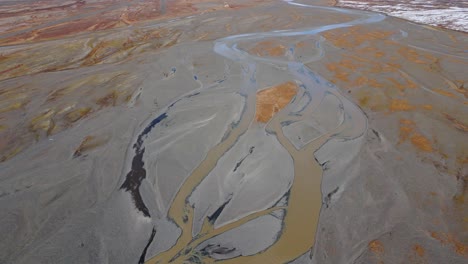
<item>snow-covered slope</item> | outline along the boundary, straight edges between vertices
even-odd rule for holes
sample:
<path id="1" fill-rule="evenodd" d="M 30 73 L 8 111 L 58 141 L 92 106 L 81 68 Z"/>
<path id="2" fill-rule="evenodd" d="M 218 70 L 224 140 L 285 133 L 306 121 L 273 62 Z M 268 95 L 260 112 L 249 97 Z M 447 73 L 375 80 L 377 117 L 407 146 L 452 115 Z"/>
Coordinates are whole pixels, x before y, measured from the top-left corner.
<path id="1" fill-rule="evenodd" d="M 338 0 L 338 6 L 381 12 L 394 16 L 410 20 L 415 22 L 444 27 L 451 29 L 468 32 L 468 1 L 462 0 Z"/>

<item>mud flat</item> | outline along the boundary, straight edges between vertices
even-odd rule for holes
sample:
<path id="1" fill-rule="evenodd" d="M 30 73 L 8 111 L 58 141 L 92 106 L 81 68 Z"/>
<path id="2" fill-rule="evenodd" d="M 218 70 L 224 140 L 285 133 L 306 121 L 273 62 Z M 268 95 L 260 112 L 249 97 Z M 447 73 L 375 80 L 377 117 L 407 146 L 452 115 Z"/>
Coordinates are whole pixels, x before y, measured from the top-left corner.
<path id="1" fill-rule="evenodd" d="M 12 26 L 1 38 L 0 55 L 0 229 L 0 263 L 416 263 L 464 263 L 468 257 L 467 211 L 468 115 L 467 89 L 468 34 L 420 25 L 372 12 L 336 8 L 331 1 L 220 1 L 93 2 L 45 3 L 33 1 L 0 5 L 9 14 L 7 19 L 0 17 L 1 26 L 16 16 L 27 17 L 33 11 L 55 14 L 19 29 Z M 84 22 L 94 24 L 70 33 L 66 27 Z M 56 26 L 63 28 L 54 35 L 43 35 Z M 107 19 L 115 24 L 95 26 Z"/>

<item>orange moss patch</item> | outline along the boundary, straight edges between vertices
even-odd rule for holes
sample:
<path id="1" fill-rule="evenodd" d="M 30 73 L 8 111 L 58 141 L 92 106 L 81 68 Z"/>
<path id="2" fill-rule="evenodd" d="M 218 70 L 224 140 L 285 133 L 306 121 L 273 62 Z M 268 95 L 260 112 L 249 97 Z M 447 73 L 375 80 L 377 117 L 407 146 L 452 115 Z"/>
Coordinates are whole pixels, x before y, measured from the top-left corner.
<path id="1" fill-rule="evenodd" d="M 399 48 L 398 53 L 405 58 L 417 64 L 428 64 L 432 63 L 437 62 L 438 59 L 433 56 L 426 53 L 421 54 L 414 49 L 406 47 L 403 47 Z"/>
<path id="2" fill-rule="evenodd" d="M 335 46 L 343 48 L 354 48 L 366 42 L 380 40 L 385 40 L 395 32 L 385 31 L 380 31 L 372 30 L 367 27 L 354 26 L 356 27 L 347 28 L 346 30 L 334 30 L 323 33 L 323 36 Z"/>
<path id="3" fill-rule="evenodd" d="M 400 139 L 399 143 L 401 143 L 409 138 L 409 136 L 414 130 L 414 128 L 413 127 L 405 126 L 400 126 Z"/>
<path id="4" fill-rule="evenodd" d="M 360 98 L 359 101 L 359 105 L 362 106 L 367 106 L 368 103 L 370 99 L 368 96 L 364 96 Z"/>
<path id="5" fill-rule="evenodd" d="M 391 111 L 409 111 L 414 109 L 414 107 L 410 105 L 409 104 L 407 100 L 401 100 L 395 99 L 393 100 L 392 100 L 389 107 Z"/>
<path id="6" fill-rule="evenodd" d="M 366 83 L 368 82 L 368 78 L 364 77 L 365 76 L 361 76 L 357 78 L 353 81 L 353 85 L 356 86 L 361 86 Z"/>
<path id="7" fill-rule="evenodd" d="M 415 83 L 407 77 L 408 76 L 403 75 L 404 79 L 404 81 L 400 81 L 393 78 L 389 77 L 386 79 L 391 82 L 391 87 L 395 87 L 396 88 L 400 91 L 402 92 L 409 88 L 413 89 L 417 87 L 417 84 Z"/>
<path id="8" fill-rule="evenodd" d="M 36 137 L 38 132 L 42 130 L 46 132 L 48 134 L 46 135 L 51 135 L 53 128 L 54 130 L 55 124 L 53 120 L 53 116 L 55 115 L 55 111 L 51 109 L 34 117 L 30 122 L 29 126 L 29 130 L 32 132 L 36 133 Z"/>
<path id="9" fill-rule="evenodd" d="M 416 131 L 416 124 L 411 120 L 405 119 L 401 119 L 400 122 L 400 136 L 399 134 L 400 139 L 398 143 L 399 144 L 400 144 L 409 139 L 413 146 L 417 148 L 419 150 L 425 152 L 431 152 L 433 151 L 433 147 L 431 141 L 426 137 L 420 133 Z"/>
<path id="10" fill-rule="evenodd" d="M 327 64 L 326 66 L 329 71 L 333 71 L 333 72 L 337 70 L 338 68 L 337 64 L 331 63 Z"/>
<path id="11" fill-rule="evenodd" d="M 463 194 L 457 194 L 459 195 L 455 195 L 453 198 L 454 202 L 460 205 L 464 204 L 466 199 L 465 200 L 465 195 Z"/>
<path id="12" fill-rule="evenodd" d="M 401 124 L 408 125 L 412 125 L 416 124 L 411 120 L 407 119 L 401 119 L 400 122 Z"/>
<path id="13" fill-rule="evenodd" d="M 70 122 L 75 122 L 82 118 L 86 116 L 90 113 L 92 109 L 88 107 L 82 107 L 84 108 L 80 108 L 68 113 L 66 116 L 67 120 Z"/>
<path id="14" fill-rule="evenodd" d="M 9 151 L 4 155 L 0 157 L 0 162 L 3 162 L 9 159 L 10 159 L 15 156 L 23 150 L 23 147 L 19 147 L 15 148 Z"/>
<path id="15" fill-rule="evenodd" d="M 460 87 L 456 89 L 457 92 L 461 94 L 466 98 L 468 98 L 468 89 L 463 86 L 465 85 L 460 85 Z"/>
<path id="16" fill-rule="evenodd" d="M 374 79 L 369 79 L 367 83 L 372 87 L 379 88 L 385 87 L 384 86 L 384 85 L 376 80 Z"/>
<path id="17" fill-rule="evenodd" d="M 338 63 L 343 67 L 351 70 L 355 70 L 362 66 L 356 63 L 355 60 L 349 59 L 343 59 Z"/>
<path id="18" fill-rule="evenodd" d="M 433 91 L 441 95 L 449 97 L 455 97 L 455 95 L 453 93 L 449 92 L 439 89 L 434 89 Z"/>
<path id="19" fill-rule="evenodd" d="M 444 113 L 444 115 L 452 124 L 455 128 L 464 132 L 468 132 L 468 126 L 455 118 L 446 113 Z"/>
<path id="20" fill-rule="evenodd" d="M 297 43 L 296 46 L 298 48 L 302 48 L 306 46 L 306 42 L 305 41 L 301 41 Z"/>
<path id="21" fill-rule="evenodd" d="M 12 103 L 5 107 L 1 108 L 0 109 L 0 113 L 4 113 L 7 112 L 17 110 L 21 108 L 22 108 L 25 103 L 19 102 L 14 102 L 16 103 Z"/>
<path id="22" fill-rule="evenodd" d="M 24 64 L 19 64 L 17 65 L 12 67 L 8 69 L 1 71 L 0 70 L 0 75 L 2 75 L 18 69 L 24 66 L 22 65 Z"/>
<path id="23" fill-rule="evenodd" d="M 269 121 L 275 114 L 286 106 L 292 99 L 296 95 L 298 90 L 298 86 L 294 82 L 290 81 L 273 87 L 262 90 L 257 92 L 256 113 L 256 117 L 255 117 L 258 122 L 265 123 Z"/>
<path id="24" fill-rule="evenodd" d="M 414 146 L 420 150 L 426 152 L 432 152 L 433 150 L 431 143 L 426 137 L 418 133 L 415 133 L 411 138 L 411 142 L 413 145 Z"/>
<path id="25" fill-rule="evenodd" d="M 468 157 L 458 157 L 457 160 L 458 163 L 463 164 L 468 164 Z"/>
<path id="26" fill-rule="evenodd" d="M 99 98 L 96 103 L 99 105 L 104 107 L 109 106 L 115 106 L 117 102 L 118 97 L 118 93 L 115 91 L 113 91 L 103 97 Z"/>
<path id="27" fill-rule="evenodd" d="M 398 90 L 403 91 L 405 90 L 405 86 L 393 78 L 389 77 L 386 79 L 389 80 L 392 84 L 392 86 L 397 88 Z"/>
<path id="28" fill-rule="evenodd" d="M 447 234 L 434 232 L 431 232 L 431 237 L 439 241 L 441 244 L 446 245 L 452 245 L 453 248 L 456 253 L 463 256 L 468 256 L 468 245 L 466 245 L 461 242 L 451 234 Z"/>
<path id="29" fill-rule="evenodd" d="M 426 110 L 432 110 L 433 108 L 433 106 L 429 104 L 424 105 L 422 107 Z"/>
<path id="30" fill-rule="evenodd" d="M 286 47 L 271 40 L 267 40 L 257 43 L 251 50 L 252 53 L 258 56 L 270 56 L 277 57 L 282 56 L 284 55 L 286 51 Z"/>
<path id="31" fill-rule="evenodd" d="M 372 240 L 368 245 L 369 250 L 378 255 L 380 255 L 384 253 L 384 247 L 382 243 L 378 240 Z"/>
<path id="32" fill-rule="evenodd" d="M 397 70 L 402 67 L 396 64 L 385 63 L 374 60 L 370 60 L 363 58 L 366 56 L 352 55 L 343 55 L 343 59 L 335 62 L 330 62 L 326 64 L 327 70 L 334 74 L 333 79 L 337 81 L 345 82 L 348 87 L 351 82 L 351 86 L 367 86 L 375 88 L 385 88 L 390 89 L 397 88 L 402 93 L 407 89 L 417 88 L 418 86 L 406 73 Z M 395 77 L 381 78 L 382 83 L 374 79 L 370 78 L 371 74 L 377 74 L 381 75 L 383 73 L 393 73 L 391 74 L 400 76 L 396 78 Z M 369 49 L 365 48 L 354 52 L 357 53 Z M 367 54 L 366 52 L 362 52 L 362 54 Z M 359 75 L 355 76 L 357 72 Z"/>
<path id="33" fill-rule="evenodd" d="M 425 254 L 425 250 L 421 245 L 417 244 L 416 244 L 413 246 L 413 250 L 418 256 L 423 257 Z"/>
<path id="34" fill-rule="evenodd" d="M 93 136 L 86 136 L 78 147 L 75 151 L 73 156 L 76 157 L 83 155 L 85 152 L 89 151 L 107 143 L 108 139 L 106 138 L 100 138 Z"/>
<path id="35" fill-rule="evenodd" d="M 335 75 L 334 78 L 342 81 L 343 82 L 348 82 L 349 80 L 348 75 L 349 77 L 349 72 L 341 67 L 340 68 L 340 63 L 330 63 L 326 65 L 327 69 L 331 72 L 334 72 Z"/>

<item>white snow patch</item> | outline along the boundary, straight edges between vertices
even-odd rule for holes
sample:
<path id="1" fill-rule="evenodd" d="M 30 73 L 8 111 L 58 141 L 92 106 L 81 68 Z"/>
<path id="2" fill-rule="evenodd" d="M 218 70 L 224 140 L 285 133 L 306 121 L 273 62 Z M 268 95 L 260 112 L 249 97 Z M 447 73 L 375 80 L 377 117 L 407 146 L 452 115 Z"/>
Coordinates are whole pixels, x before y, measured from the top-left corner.
<path id="1" fill-rule="evenodd" d="M 343 0 L 338 3 L 339 6 L 373 11 L 385 13 L 389 15 L 405 19 L 419 23 L 445 27 L 451 29 L 468 32 L 468 1 L 433 0 L 433 1 L 410 0 L 406 1 L 402 0 L 377 0 L 373 1 L 351 0 Z"/>

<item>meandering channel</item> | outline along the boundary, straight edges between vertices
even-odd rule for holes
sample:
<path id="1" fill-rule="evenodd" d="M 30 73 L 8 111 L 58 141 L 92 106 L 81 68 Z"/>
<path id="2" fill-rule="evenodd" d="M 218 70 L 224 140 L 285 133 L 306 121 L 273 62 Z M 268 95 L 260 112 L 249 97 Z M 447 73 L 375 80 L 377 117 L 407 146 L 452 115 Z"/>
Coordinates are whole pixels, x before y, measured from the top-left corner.
<path id="1" fill-rule="evenodd" d="M 176 243 L 168 250 L 148 259 L 145 263 L 184 263 L 191 261 L 196 247 L 211 238 L 238 227 L 258 217 L 280 210 L 284 210 L 283 226 L 276 242 L 265 250 L 254 255 L 237 257 L 221 261 L 225 263 L 285 263 L 291 261 L 305 253 L 313 247 L 322 203 L 321 185 L 323 169 L 313 154 L 331 139 L 352 140 L 362 136 L 367 128 L 367 121 L 360 109 L 341 95 L 336 87 L 307 68 L 303 63 L 295 60 L 293 47 L 287 56 L 279 58 L 259 57 L 239 47 L 239 43 L 253 42 L 284 37 L 312 36 L 329 30 L 382 21 L 385 15 L 305 4 L 294 1 L 287 1 L 290 5 L 356 16 L 356 19 L 348 22 L 295 30 L 287 30 L 237 35 L 217 40 L 214 44 L 214 51 L 225 58 L 241 64 L 244 71 L 244 84 L 239 93 L 245 97 L 245 106 L 241 119 L 231 130 L 223 140 L 211 149 L 203 160 L 183 183 L 171 204 L 167 217 L 180 228 L 181 234 Z M 293 159 L 294 167 L 294 179 L 289 190 L 287 206 L 276 206 L 241 217 L 221 226 L 215 227 L 214 222 L 225 205 L 219 208 L 217 213 L 206 219 L 198 235 L 193 236 L 193 209 L 188 200 L 193 191 L 215 167 L 222 156 L 238 142 L 239 138 L 249 130 L 263 129 L 268 133 L 275 135 L 277 140 Z M 256 82 L 257 66 L 265 63 L 287 69 L 294 77 L 300 89 L 295 99 L 265 124 L 260 124 L 254 119 L 255 113 L 256 94 L 259 88 Z M 288 125 L 317 115 L 321 105 L 326 104 L 325 98 L 334 98 L 335 110 L 340 113 L 340 123 L 325 133 L 308 141 L 302 146 L 294 145 L 284 132 L 284 128 Z M 147 217 L 151 217 L 139 193 L 141 182 L 146 176 L 143 159 L 145 152 L 145 137 L 167 116 L 165 111 L 151 121 L 137 137 L 136 142 L 132 145 L 134 154 L 130 171 L 127 173 L 121 189 L 130 192 L 137 209 Z M 306 96 L 310 99 L 304 106 L 299 107 L 299 95 Z M 315 45 L 320 52 L 310 60 L 318 60 L 322 53 L 320 40 Z M 202 263 L 210 263 L 216 260 L 205 256 Z M 175 103 L 169 107 L 178 107 Z M 144 250 L 146 255 L 147 246 Z"/>

